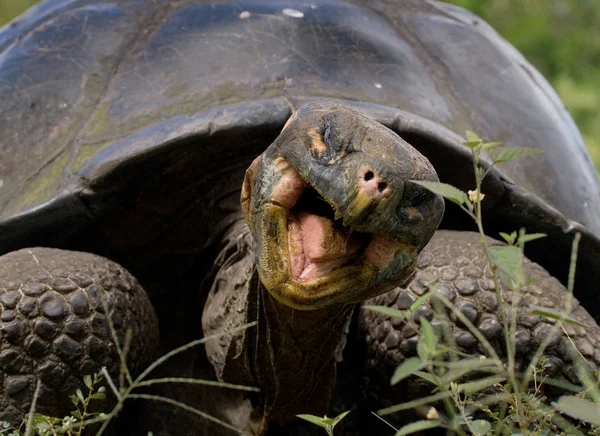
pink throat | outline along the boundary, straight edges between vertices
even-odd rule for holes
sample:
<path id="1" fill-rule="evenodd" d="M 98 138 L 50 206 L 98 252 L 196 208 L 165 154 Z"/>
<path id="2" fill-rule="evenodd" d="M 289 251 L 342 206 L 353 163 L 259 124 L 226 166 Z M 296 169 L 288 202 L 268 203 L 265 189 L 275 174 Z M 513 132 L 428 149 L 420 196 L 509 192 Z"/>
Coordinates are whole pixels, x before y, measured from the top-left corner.
<path id="1" fill-rule="evenodd" d="M 297 214 L 291 214 L 291 223 L 289 229 L 289 238 L 291 273 L 294 279 L 301 281 L 308 281 L 327 275 L 333 270 L 340 267 L 361 249 L 361 244 L 358 237 L 354 234 L 350 233 L 347 229 L 337 228 L 334 222 L 327 218 L 301 211 Z"/>

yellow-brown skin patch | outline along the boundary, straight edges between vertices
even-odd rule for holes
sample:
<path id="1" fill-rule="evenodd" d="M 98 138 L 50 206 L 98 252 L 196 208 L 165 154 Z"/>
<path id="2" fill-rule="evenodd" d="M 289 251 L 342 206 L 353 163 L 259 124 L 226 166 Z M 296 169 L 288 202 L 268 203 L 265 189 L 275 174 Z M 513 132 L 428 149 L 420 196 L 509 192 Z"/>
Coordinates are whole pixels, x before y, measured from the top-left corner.
<path id="1" fill-rule="evenodd" d="M 384 178 L 370 168 L 368 167 L 361 167 L 357 173 L 358 184 L 356 188 L 353 192 L 353 201 L 349 206 L 347 211 L 349 216 L 356 217 L 362 215 L 374 202 L 381 203 L 392 194 L 392 189 L 388 186 Z M 378 190 L 379 183 L 386 183 L 386 187 L 382 190 Z M 369 173 L 372 174 L 372 179 L 368 180 L 365 179 L 365 175 Z"/>
<path id="2" fill-rule="evenodd" d="M 406 208 L 406 211 L 409 219 L 414 219 L 422 216 L 422 214 L 414 207 L 410 207 Z"/>
<path id="3" fill-rule="evenodd" d="M 353 201 L 349 206 L 347 211 L 348 215 L 352 217 L 356 217 L 361 215 L 370 207 L 373 202 L 373 198 L 369 195 L 363 191 L 357 189 L 354 193 L 354 197 Z"/>
<path id="4" fill-rule="evenodd" d="M 252 192 L 257 174 L 263 156 L 258 156 L 251 164 L 249 168 L 246 171 L 241 191 L 241 199 L 240 199 L 243 216 L 247 223 L 250 223 L 250 209 Z"/>
<path id="5" fill-rule="evenodd" d="M 323 141 L 320 132 L 316 129 L 311 129 L 306 133 L 311 139 L 311 151 L 318 153 L 320 152 L 323 153 L 327 151 L 327 147 Z"/>

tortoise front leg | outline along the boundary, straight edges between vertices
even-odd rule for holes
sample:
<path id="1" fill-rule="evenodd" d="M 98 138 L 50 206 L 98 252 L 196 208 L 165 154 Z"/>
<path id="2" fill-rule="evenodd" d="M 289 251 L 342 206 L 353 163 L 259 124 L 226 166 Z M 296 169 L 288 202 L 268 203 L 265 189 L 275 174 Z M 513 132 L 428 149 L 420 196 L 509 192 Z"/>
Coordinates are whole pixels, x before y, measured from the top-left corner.
<path id="1" fill-rule="evenodd" d="M 369 300 L 367 304 L 383 305 L 402 310 L 406 309 L 432 286 L 449 299 L 489 342 L 501 358 L 507 355 L 501 318 L 492 275 L 483 250 L 478 233 L 449 231 L 438 231 L 420 255 L 417 265 L 417 274 L 409 285 Z M 417 354 L 418 332 L 405 321 L 396 320 L 368 310 L 361 310 L 359 325 L 367 348 L 366 371 L 368 375 L 368 404 L 371 410 L 408 401 L 416 396 L 431 395 L 431 388 L 423 385 L 421 379 L 414 379 L 390 389 L 389 381 L 394 369 L 406 359 Z M 539 265 L 527 260 L 524 265 L 526 277 L 539 279 L 523 289 L 518 307 L 515 343 L 517 371 L 525 371 L 540 344 L 549 333 L 553 323 L 550 319 L 531 314 L 530 304 L 545 307 L 561 312 L 564 308 L 567 291 L 563 285 Z M 584 358 L 596 367 L 600 367 L 600 328 L 595 321 L 577 301 L 573 300 L 570 316 L 589 328 L 567 324 L 563 327 L 568 336 L 560 329 L 544 353 L 548 363 L 544 375 L 579 383 L 575 367 L 570 354 L 573 343 Z M 481 344 L 473 334 L 450 314 L 452 337 L 461 351 L 475 355 L 487 354 Z M 431 304 L 427 303 L 416 310 L 411 321 L 424 317 L 434 325 L 439 324 Z M 503 288 L 502 293 L 505 310 L 509 311 L 515 294 Z M 490 246 L 502 243 L 489 239 Z"/>
<path id="2" fill-rule="evenodd" d="M 12 252 L 0 257 L 0 328 L 2 332 L 0 343 L 0 418 L 18 426 L 30 408 L 38 379 L 41 383 L 35 411 L 58 417 L 68 416 L 74 408 L 69 397 L 83 386 L 83 376 L 93 374 L 105 367 L 111 375 L 118 377 L 120 361 L 109 328 L 107 314 L 112 321 L 119 339 L 122 345 L 127 331 L 131 328 L 132 338 L 128 354 L 129 370 L 134 373 L 140 370 L 140 366 L 153 358 L 158 342 L 158 330 L 156 317 L 144 291 L 137 281 L 122 267 L 107 259 L 92 254 L 45 248 L 31 248 Z M 114 402 L 114 396 L 109 392 L 107 398 Z"/>

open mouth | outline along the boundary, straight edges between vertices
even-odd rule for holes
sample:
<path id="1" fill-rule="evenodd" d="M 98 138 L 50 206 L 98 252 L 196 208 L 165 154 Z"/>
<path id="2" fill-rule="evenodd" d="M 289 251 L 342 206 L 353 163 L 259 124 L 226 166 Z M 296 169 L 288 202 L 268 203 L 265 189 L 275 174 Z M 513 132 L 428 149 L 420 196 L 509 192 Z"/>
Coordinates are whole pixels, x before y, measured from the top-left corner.
<path id="1" fill-rule="evenodd" d="M 342 224 L 341 219 L 335 220 L 333 209 L 315 189 L 309 186 L 303 192 L 297 203 L 289 211 L 288 237 L 290 264 L 290 272 L 293 279 L 302 282 L 317 279 L 329 274 L 335 269 L 351 263 L 361 256 L 371 239 L 371 235 L 363 233 L 354 232 Z"/>
<path id="2" fill-rule="evenodd" d="M 274 205 L 281 206 L 287 214 L 287 240 L 289 261 L 288 265 L 290 278 L 299 283 L 306 284 L 331 276 L 334 271 L 366 267 L 374 272 L 384 267 L 393 260 L 396 253 L 404 244 L 379 234 L 353 231 L 351 227 L 343 224 L 349 220 L 316 189 L 303 179 L 296 169 L 291 166 L 283 159 L 279 158 L 274 163 L 275 169 L 282 175 L 272 192 L 271 201 Z"/>

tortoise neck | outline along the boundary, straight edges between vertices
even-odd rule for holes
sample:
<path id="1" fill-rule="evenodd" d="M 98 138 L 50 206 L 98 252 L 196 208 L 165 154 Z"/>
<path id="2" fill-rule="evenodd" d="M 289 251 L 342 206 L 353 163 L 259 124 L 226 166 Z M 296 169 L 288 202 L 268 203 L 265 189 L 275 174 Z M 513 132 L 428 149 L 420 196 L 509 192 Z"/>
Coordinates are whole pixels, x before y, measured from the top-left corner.
<path id="1" fill-rule="evenodd" d="M 258 327 L 254 345 L 256 366 L 254 375 L 263 393 L 263 402 L 267 408 L 270 421 L 282 423 L 302 413 L 320 415 L 327 414 L 336 378 L 336 367 L 341 358 L 347 335 L 354 305 L 339 305 L 311 311 L 299 311 L 283 305 L 274 299 L 260 283 L 257 287 L 258 315 Z"/>
<path id="2" fill-rule="evenodd" d="M 323 414 L 327 413 L 336 377 L 336 365 L 340 361 L 350 323 L 354 305 L 339 305 L 311 311 L 299 311 L 283 305 L 274 299 L 260 282 L 254 263 L 251 234 L 245 223 L 237 222 L 227 231 L 215 263 L 217 270 L 204 308 L 202 323 L 205 336 L 228 331 L 250 322 L 257 322 L 256 326 L 232 335 L 224 336 L 206 343 L 207 355 L 213 366 L 218 379 L 231 383 L 243 384 L 258 387 L 261 393 L 249 397 L 254 408 L 246 421 L 258 435 L 265 430 L 268 422 L 282 423 L 293 419 L 300 413 Z"/>

